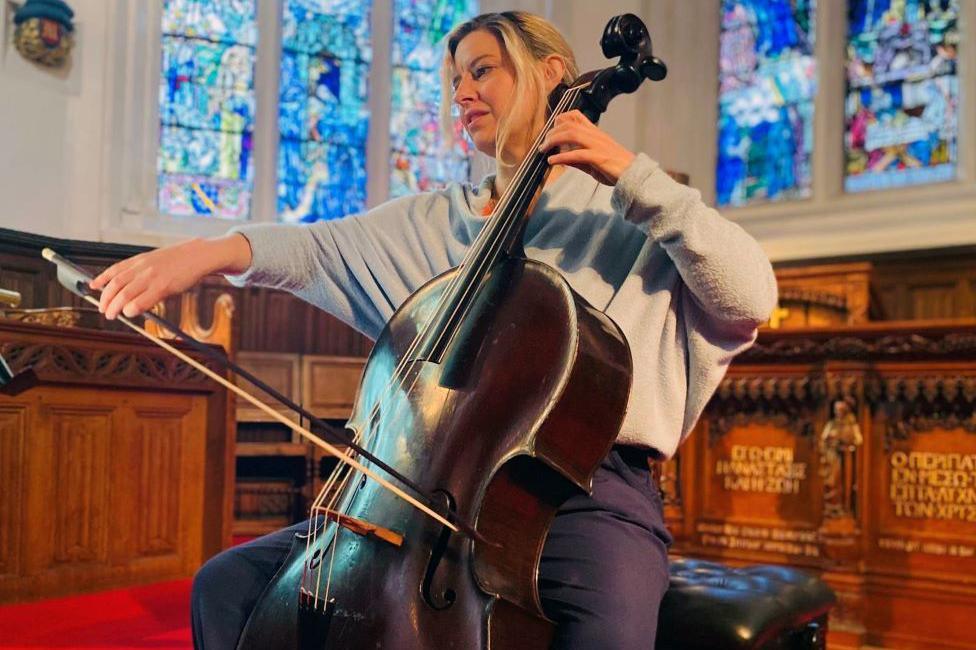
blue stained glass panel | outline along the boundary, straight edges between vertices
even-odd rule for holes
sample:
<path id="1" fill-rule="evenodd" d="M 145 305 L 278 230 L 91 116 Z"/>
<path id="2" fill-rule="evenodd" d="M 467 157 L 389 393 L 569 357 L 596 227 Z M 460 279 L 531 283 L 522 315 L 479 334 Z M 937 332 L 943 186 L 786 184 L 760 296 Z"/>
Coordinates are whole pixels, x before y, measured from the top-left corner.
<path id="1" fill-rule="evenodd" d="M 257 26 L 255 18 L 255 0 L 163 0 L 162 30 L 163 34 L 202 38 L 217 42 L 247 45 L 254 47 L 257 43 Z"/>
<path id="2" fill-rule="evenodd" d="M 441 101 L 440 68 L 444 51 L 443 39 L 452 28 L 477 13 L 479 4 L 473 0 L 394 0 L 394 37 L 392 51 L 392 101 L 390 125 L 391 149 L 391 171 L 390 196 L 395 197 L 442 187 L 450 182 L 468 180 L 469 162 L 473 147 L 464 137 L 460 128 L 456 128 L 454 141 L 446 148 L 442 137 L 439 116 Z"/>
<path id="3" fill-rule="evenodd" d="M 284 4 L 282 52 L 279 92 L 279 132 L 277 203 L 279 220 L 287 222 L 307 222 L 344 216 L 363 211 L 366 199 L 366 165 L 365 150 L 369 121 L 367 105 L 369 64 L 371 60 L 370 3 L 350 0 L 286 0 Z"/>
<path id="4" fill-rule="evenodd" d="M 252 142 L 255 99 L 253 83 L 256 37 L 256 0 L 164 0 L 162 16 L 162 66 L 159 95 L 160 138 L 157 162 L 158 209 L 163 214 L 241 219 L 248 218 L 253 182 Z"/>
<path id="5" fill-rule="evenodd" d="M 846 169 L 845 190 L 853 192 L 952 180 L 956 178 L 959 80 L 957 74 L 959 0 L 848 0 L 847 82 L 845 144 Z"/>
<path id="6" fill-rule="evenodd" d="M 160 89 L 160 117 L 163 124 L 183 127 L 242 132 L 253 122 L 254 108 L 253 77 L 252 49 L 248 47 L 215 43 L 193 39 L 169 38 L 162 43 L 164 75 Z"/>
<path id="7" fill-rule="evenodd" d="M 817 84 L 816 63 L 814 57 L 816 0 L 722 0 L 719 77 L 718 155 L 716 173 L 716 195 L 718 205 L 739 206 L 760 200 L 780 200 L 806 197 L 810 195 L 814 105 Z"/>

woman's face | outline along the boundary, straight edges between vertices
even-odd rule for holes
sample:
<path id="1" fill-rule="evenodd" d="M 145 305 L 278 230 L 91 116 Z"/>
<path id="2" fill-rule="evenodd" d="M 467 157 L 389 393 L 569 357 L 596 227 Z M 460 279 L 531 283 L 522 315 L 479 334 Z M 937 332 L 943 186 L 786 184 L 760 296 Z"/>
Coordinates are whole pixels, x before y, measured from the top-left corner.
<path id="1" fill-rule="evenodd" d="M 499 120 L 508 114 L 514 99 L 515 78 L 514 69 L 497 38 L 489 31 L 477 30 L 464 37 L 455 49 L 453 82 L 454 92 L 453 100 L 460 108 L 462 123 L 477 149 L 488 156 L 496 157 L 496 136 Z M 518 125 L 513 125 L 513 132 L 519 132 Z"/>

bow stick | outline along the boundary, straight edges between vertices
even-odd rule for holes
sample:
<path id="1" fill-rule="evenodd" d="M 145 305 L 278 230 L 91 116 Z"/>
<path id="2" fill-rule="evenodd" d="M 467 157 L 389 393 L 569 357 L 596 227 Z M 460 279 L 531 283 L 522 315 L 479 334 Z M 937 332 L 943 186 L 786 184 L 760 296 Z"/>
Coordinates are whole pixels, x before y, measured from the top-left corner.
<path id="1" fill-rule="evenodd" d="M 433 501 L 416 485 L 387 464 L 345 436 L 338 436 L 320 420 L 213 349 L 191 337 L 174 324 L 151 312 L 145 312 L 142 316 L 155 322 L 185 340 L 189 345 L 213 359 L 223 367 L 236 373 L 321 427 L 328 437 L 347 447 L 386 472 L 392 477 L 415 492 L 423 501 L 413 497 L 336 447 L 275 411 L 258 399 L 121 314 L 117 318 L 123 323 L 261 410 L 339 460 L 372 479 L 382 486 L 454 532 L 461 532 L 472 539 L 494 545 L 456 514 L 449 512 L 447 518 L 434 510 Z M 99 304 L 88 285 L 92 278 L 86 271 L 49 248 L 42 250 L 42 257 L 56 265 L 58 281 L 67 289 L 98 308 Z"/>

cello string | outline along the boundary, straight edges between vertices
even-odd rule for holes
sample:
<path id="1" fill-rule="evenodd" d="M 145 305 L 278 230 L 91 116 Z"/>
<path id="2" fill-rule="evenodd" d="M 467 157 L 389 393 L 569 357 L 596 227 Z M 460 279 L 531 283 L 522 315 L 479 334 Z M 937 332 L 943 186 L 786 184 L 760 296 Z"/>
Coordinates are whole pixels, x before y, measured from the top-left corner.
<path id="1" fill-rule="evenodd" d="M 342 527 L 337 525 L 334 528 L 334 537 L 330 546 L 329 570 L 327 576 L 325 591 L 325 598 L 323 602 L 323 611 L 329 599 L 334 562 L 336 553 L 336 549 L 338 545 L 338 537 L 342 531 Z M 316 604 L 318 601 L 318 595 L 321 584 L 321 576 L 322 564 L 325 562 L 320 562 L 319 567 L 319 575 L 316 582 Z"/>
<path id="2" fill-rule="evenodd" d="M 329 566 L 329 570 L 326 582 L 326 591 L 325 598 L 323 602 L 323 611 L 325 608 L 329 600 L 334 564 L 338 542 L 338 536 L 342 533 L 342 528 L 336 524 L 335 531 L 335 539 L 331 545 L 331 549 Z"/>
<path id="3" fill-rule="evenodd" d="M 329 494 L 342 467 L 349 467 L 340 463 L 338 466 L 338 471 L 334 471 L 326 483 L 321 489 L 318 494 L 310 509 L 308 533 L 306 537 L 306 545 L 305 556 L 306 560 L 303 564 L 303 574 L 302 583 L 304 587 L 307 578 L 308 583 L 312 582 L 310 562 L 308 560 L 310 552 L 310 548 L 317 544 L 319 532 L 319 527 L 323 529 L 323 537 L 328 533 L 327 529 L 332 523 L 326 518 L 324 518 L 321 526 L 318 525 L 317 519 L 320 513 L 321 507 L 321 502 L 326 494 Z M 337 492 L 343 490 L 345 487 L 340 487 Z M 347 468 L 346 477 L 350 473 Z"/>
<path id="4" fill-rule="evenodd" d="M 335 529 L 339 523 L 330 521 L 327 514 L 331 511 L 336 511 L 335 503 L 347 487 L 350 477 L 354 475 L 349 466 L 340 464 L 332 474 L 319 492 L 311 507 L 310 518 L 310 532 L 306 544 L 306 558 L 309 552 L 309 544 L 316 545 L 318 538 L 319 525 L 312 527 L 311 523 L 320 513 L 323 517 L 322 535 L 327 537 L 330 525 Z M 321 504 L 327 495 L 331 495 L 330 504 L 323 509 Z M 335 487 L 335 483 L 342 472 L 345 467 L 345 476 L 341 479 L 339 487 Z M 321 570 L 315 580 L 317 584 L 321 579 Z M 347 453 L 352 454 L 354 450 L 350 448 Z M 335 540 L 333 540 L 333 549 L 334 551 Z M 308 579 L 311 583 L 311 575 Z"/>

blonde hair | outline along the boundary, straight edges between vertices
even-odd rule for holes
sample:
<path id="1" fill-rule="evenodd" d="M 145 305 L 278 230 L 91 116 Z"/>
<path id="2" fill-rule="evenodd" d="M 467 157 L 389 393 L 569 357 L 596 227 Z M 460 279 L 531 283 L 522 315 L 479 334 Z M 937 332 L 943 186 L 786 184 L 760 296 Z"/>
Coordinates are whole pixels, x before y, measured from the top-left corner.
<path id="1" fill-rule="evenodd" d="M 457 119 L 452 115 L 454 63 L 456 49 L 463 38 L 475 31 L 484 30 L 496 36 L 513 67 L 515 80 L 514 96 L 535 99 L 534 103 L 516 102 L 509 114 L 500 117 L 496 136 L 496 156 L 500 156 L 512 134 L 512 126 L 523 111 L 531 110 L 528 122 L 534 134 L 544 123 L 548 106 L 548 96 L 544 75 L 537 63 L 551 56 L 560 57 L 564 66 L 563 83 L 569 84 L 578 77 L 578 67 L 571 48 L 557 28 L 540 16 L 522 11 L 506 11 L 507 12 L 481 14 L 454 28 L 448 36 L 441 77 L 442 89 L 441 121 L 447 143 L 453 141 L 457 133 Z M 507 164 L 515 164 L 519 161 L 501 161 Z"/>

